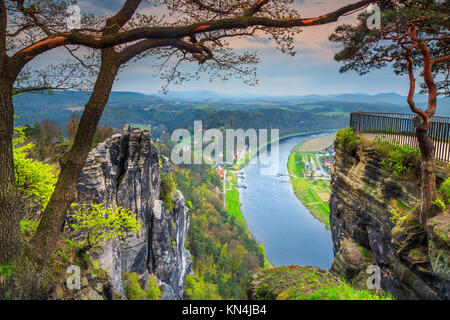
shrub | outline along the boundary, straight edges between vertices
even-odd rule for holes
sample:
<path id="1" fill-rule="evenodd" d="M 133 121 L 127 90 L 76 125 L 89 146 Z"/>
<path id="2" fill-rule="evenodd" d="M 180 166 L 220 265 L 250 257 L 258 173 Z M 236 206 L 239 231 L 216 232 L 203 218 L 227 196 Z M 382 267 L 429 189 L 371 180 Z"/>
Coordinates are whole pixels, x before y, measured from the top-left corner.
<path id="1" fill-rule="evenodd" d="M 335 145 L 335 147 L 347 153 L 354 155 L 356 151 L 357 147 L 361 142 L 361 138 L 355 133 L 353 129 L 349 128 L 345 128 L 338 131 L 334 145 Z"/>
<path id="2" fill-rule="evenodd" d="M 12 265 L 0 265 L 0 276 L 7 277 L 11 276 L 13 272 L 13 268 L 14 269 Z"/>
<path id="3" fill-rule="evenodd" d="M 407 217 L 403 211 L 404 210 L 398 210 L 394 208 L 390 210 L 391 215 L 390 220 L 395 224 L 403 223 L 406 219 Z"/>
<path id="4" fill-rule="evenodd" d="M 373 146 L 374 150 L 375 150 L 381 155 L 385 157 L 389 156 L 389 155 L 395 151 L 396 147 L 397 146 L 389 141 L 381 139 L 383 138 L 377 137 L 374 141 Z"/>
<path id="5" fill-rule="evenodd" d="M 450 204 L 450 178 L 447 179 L 447 180 L 442 183 L 439 189 L 439 192 L 446 203 Z"/>
<path id="6" fill-rule="evenodd" d="M 147 291 L 147 296 L 148 300 L 160 300 L 161 298 L 161 291 L 159 288 L 157 280 L 155 276 L 153 275 L 152 275 L 149 280 Z"/>
<path id="7" fill-rule="evenodd" d="M 161 199 L 164 203 L 167 210 L 172 211 L 174 204 L 174 192 L 176 188 L 176 184 L 173 177 L 172 173 L 171 172 L 166 176 L 163 174 L 161 174 L 161 188 L 160 197 Z"/>
<path id="8" fill-rule="evenodd" d="M 85 252 L 99 245 L 104 240 L 120 240 L 124 238 L 127 232 L 138 232 L 142 229 L 135 215 L 132 211 L 122 207 L 109 208 L 103 203 L 97 204 L 91 203 L 88 205 L 84 204 L 80 206 L 73 204 L 72 206 L 77 208 L 74 211 L 68 214 L 68 226 L 76 233 L 81 233 L 85 235 L 84 239 L 81 244 L 80 252 Z"/>
<path id="9" fill-rule="evenodd" d="M 23 127 L 16 127 L 14 130 L 13 149 L 15 176 L 18 189 L 22 191 L 24 194 L 29 196 L 31 200 L 41 205 L 44 210 L 52 194 L 58 177 L 58 174 L 55 166 L 36 161 L 29 157 L 29 153 L 35 148 L 34 144 L 28 142 L 24 132 L 25 128 Z"/>
<path id="10" fill-rule="evenodd" d="M 219 294 L 218 290 L 218 286 L 214 284 L 205 282 L 204 277 L 195 277 L 191 275 L 187 275 L 186 279 L 185 294 L 191 300 L 221 300 L 221 296 Z"/>
<path id="11" fill-rule="evenodd" d="M 125 273 L 123 276 L 123 284 L 125 292 L 126 297 L 130 300 L 145 300 L 145 296 L 146 294 L 145 290 L 142 289 L 139 283 L 139 275 L 135 273 Z"/>
<path id="12" fill-rule="evenodd" d="M 155 276 L 151 275 L 148 285 L 147 290 L 142 289 L 141 285 L 139 284 L 140 276 L 136 273 L 124 273 L 122 279 L 123 277 L 123 283 L 126 297 L 130 300 L 160 300 L 161 296 L 161 291 L 158 286 L 157 280 Z"/>
<path id="13" fill-rule="evenodd" d="M 20 219 L 20 225 L 21 235 L 26 235 L 30 236 L 34 234 L 37 229 L 39 223 L 38 222 L 38 221 L 22 219 L 21 221 Z"/>
<path id="14" fill-rule="evenodd" d="M 446 209 L 446 205 L 442 199 L 438 197 L 431 203 L 437 208 L 438 211 L 444 212 Z"/>
<path id="15" fill-rule="evenodd" d="M 393 172 L 394 176 L 401 178 L 405 174 L 410 173 L 412 169 L 418 172 L 420 153 L 418 149 L 405 145 L 402 146 L 396 145 L 394 151 L 387 156 L 387 158 L 382 161 L 382 165 L 388 170 Z"/>

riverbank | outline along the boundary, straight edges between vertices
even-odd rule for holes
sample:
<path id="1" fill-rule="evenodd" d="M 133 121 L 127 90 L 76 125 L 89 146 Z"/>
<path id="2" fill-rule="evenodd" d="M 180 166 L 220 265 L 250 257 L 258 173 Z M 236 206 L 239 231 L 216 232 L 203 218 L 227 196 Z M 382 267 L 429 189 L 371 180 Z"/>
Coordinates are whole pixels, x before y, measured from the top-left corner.
<path id="1" fill-rule="evenodd" d="M 245 219 L 242 214 L 241 207 L 241 203 L 239 200 L 239 191 L 236 185 L 238 184 L 237 171 L 230 171 L 227 173 L 226 188 L 226 209 L 229 215 L 233 216 L 242 223 L 252 238 L 253 236 L 249 230 Z M 264 254 L 264 269 L 269 269 L 275 267 Z"/>
<path id="2" fill-rule="evenodd" d="M 313 131 L 301 133 L 296 133 L 288 135 L 283 136 L 278 139 L 276 139 L 272 140 L 265 144 L 258 147 L 258 149 L 252 150 L 251 150 L 247 153 L 246 154 L 243 159 L 235 164 L 231 169 L 234 170 L 239 170 L 243 168 L 254 156 L 256 156 L 261 149 L 275 142 L 280 142 L 283 140 L 294 137 L 301 136 L 316 134 L 326 133 L 331 132 L 336 132 L 336 128 L 331 130 L 319 131 Z"/>
<path id="3" fill-rule="evenodd" d="M 310 176 L 307 173 L 307 167 L 312 162 L 317 167 L 321 166 L 319 158 L 315 153 L 326 148 L 333 139 L 332 135 L 322 137 L 322 139 L 312 139 L 300 143 L 293 149 L 289 156 L 287 165 L 293 190 L 298 199 L 300 200 L 313 216 L 326 225 L 327 229 L 330 229 L 329 216 L 330 210 L 328 202 L 331 192 L 329 179 Z"/>
<path id="4" fill-rule="evenodd" d="M 279 143 L 279 169 L 264 175 L 261 170 L 267 166 L 259 161 L 251 165 L 247 164 L 241 171 L 245 177 L 244 181 L 239 180 L 239 184 L 246 184 L 248 188 L 238 188 L 242 214 L 245 219 L 251 233 L 258 242 L 264 244 L 266 257 L 276 266 L 289 265 L 306 265 L 317 266 L 326 269 L 330 267 L 333 256 L 333 252 L 331 235 L 321 222 L 312 215 L 306 207 L 302 205 L 293 191 L 292 186 L 289 180 L 278 175 L 288 175 L 287 166 L 289 155 L 294 147 L 303 141 L 311 139 L 311 135 L 287 138 Z M 262 148 L 260 152 L 262 157 L 267 157 L 268 149 Z M 307 246 L 301 245 L 296 247 L 295 243 L 307 243 Z M 321 135 L 315 133 L 315 137 Z"/>
<path id="5" fill-rule="evenodd" d="M 226 191 L 226 207 L 228 214 L 232 215 L 245 224 L 246 223 L 241 211 L 241 204 L 239 200 L 239 192 L 236 186 L 237 182 L 237 178 L 235 172 L 227 172 Z"/>

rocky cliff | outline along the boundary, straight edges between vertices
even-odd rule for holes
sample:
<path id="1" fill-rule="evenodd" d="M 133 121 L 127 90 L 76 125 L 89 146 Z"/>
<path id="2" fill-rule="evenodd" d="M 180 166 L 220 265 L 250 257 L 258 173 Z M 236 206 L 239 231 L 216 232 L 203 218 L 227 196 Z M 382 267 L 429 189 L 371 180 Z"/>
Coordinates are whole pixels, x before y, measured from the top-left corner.
<path id="1" fill-rule="evenodd" d="M 90 154 L 80 177 L 78 187 L 78 203 L 87 202 L 106 203 L 111 206 L 121 206 L 132 210 L 137 216 L 142 226 L 141 233 L 128 235 L 124 241 L 111 241 L 102 246 L 97 256 L 101 268 L 107 271 L 114 289 L 124 295 L 122 276 L 124 272 L 134 272 L 140 275 L 144 283 L 148 280 L 151 274 L 155 275 L 164 288 L 162 299 L 181 299 L 183 295 L 186 274 L 189 273 L 192 264 L 189 252 L 184 248 L 189 225 L 189 214 L 183 196 L 179 191 L 175 191 L 173 209 L 169 212 L 160 198 L 161 186 L 161 174 L 167 175 L 170 167 L 166 159 L 161 155 L 149 136 L 149 132 L 125 126 L 121 134 L 117 134 L 99 145 Z"/>
<path id="2" fill-rule="evenodd" d="M 368 276 L 366 267 L 373 263 L 381 268 L 381 285 L 399 299 L 450 299 L 450 262 L 449 258 L 450 248 L 448 241 L 450 214 L 442 214 L 428 221 L 426 229 L 420 228 L 418 216 L 418 205 L 420 201 L 420 188 L 418 184 L 400 179 L 382 169 L 382 156 L 371 147 L 359 146 L 353 155 L 340 150 L 336 154 L 336 163 L 332 176 L 332 195 L 330 201 L 330 224 L 336 257 L 331 268 L 333 272 L 342 276 L 357 286 L 364 287 Z M 448 177 L 448 169 L 438 169 L 438 184 Z M 399 211 L 407 214 L 400 216 Z"/>

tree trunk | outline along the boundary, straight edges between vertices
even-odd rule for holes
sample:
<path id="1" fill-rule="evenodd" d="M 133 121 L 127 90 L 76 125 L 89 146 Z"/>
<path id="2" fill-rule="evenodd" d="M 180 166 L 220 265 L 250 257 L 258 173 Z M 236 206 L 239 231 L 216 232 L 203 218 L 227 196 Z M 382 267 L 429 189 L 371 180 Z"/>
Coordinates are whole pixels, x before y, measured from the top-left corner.
<path id="1" fill-rule="evenodd" d="M 53 252 L 59 238 L 67 212 L 76 197 L 76 188 L 80 174 L 89 153 L 98 122 L 107 103 L 118 69 L 112 58 L 107 62 L 103 62 L 93 91 L 81 118 L 73 146 L 62 158 L 60 162 L 61 168 L 60 174 L 51 198 L 43 214 L 35 235 L 31 240 L 29 244 L 23 251 L 19 265 L 21 270 L 17 274 L 14 280 L 14 296 L 24 299 L 38 298 L 42 280 L 47 262 Z"/>
<path id="2" fill-rule="evenodd" d="M 421 222 L 424 227 L 426 221 L 436 214 L 434 206 L 432 203 L 435 199 L 436 195 L 436 175 L 435 170 L 434 149 L 433 141 L 429 138 L 427 129 L 423 128 L 416 128 L 416 135 L 418 139 L 421 154 L 421 189 L 422 193 L 421 216 Z"/>
<path id="3" fill-rule="evenodd" d="M 12 82 L 6 76 L 2 66 L 0 66 L 0 163 L 0 265 L 4 265 L 13 263 L 15 258 L 19 255 L 21 250 L 20 227 L 20 212 L 21 208 L 15 179 L 12 144 L 14 120 L 14 111 L 12 101 Z"/>

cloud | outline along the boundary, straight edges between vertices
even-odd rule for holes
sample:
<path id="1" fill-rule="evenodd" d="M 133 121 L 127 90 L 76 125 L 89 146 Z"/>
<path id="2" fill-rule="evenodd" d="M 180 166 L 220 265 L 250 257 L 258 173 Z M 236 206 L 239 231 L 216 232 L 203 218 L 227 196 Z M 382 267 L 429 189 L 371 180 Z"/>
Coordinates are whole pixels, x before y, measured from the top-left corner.
<path id="1" fill-rule="evenodd" d="M 255 87 L 247 87 L 237 80 L 230 80 L 224 83 L 218 81 L 210 83 L 207 76 L 197 81 L 186 82 L 182 87 L 172 85 L 171 90 L 212 90 L 224 93 L 237 93 L 248 92 L 256 94 L 305 94 L 314 93 L 321 94 L 345 92 L 358 92 L 365 91 L 369 93 L 374 93 L 386 91 L 393 91 L 404 94 L 407 90 L 407 82 L 403 79 L 395 76 L 391 71 L 386 69 L 361 77 L 353 73 L 339 74 L 339 64 L 332 59 L 337 50 L 327 39 L 339 24 L 348 23 L 353 23 L 357 14 L 352 15 L 340 18 L 338 22 L 322 26 L 304 27 L 295 37 L 295 43 L 297 54 L 294 58 L 277 50 L 273 42 L 264 37 L 233 39 L 229 42 L 237 52 L 250 51 L 257 51 L 261 59 L 258 69 L 260 84 Z M 158 91 L 163 84 L 156 73 L 154 67 L 158 62 L 155 58 L 149 57 L 130 65 L 121 72 L 119 80 L 114 84 L 114 90 L 124 90 L 150 93 Z M 332 1 L 318 0 L 296 0 L 294 4 L 303 17 L 315 17 L 335 10 L 345 5 L 356 2 L 358 0 L 336 0 Z M 82 0 L 79 3 L 84 13 L 89 13 L 110 16 L 119 10 L 123 4 L 125 0 L 98 0 L 94 1 Z M 64 59 L 65 55 L 63 50 L 56 50 L 35 60 L 32 64 L 37 65 Z M 140 7 L 140 13 L 162 15 L 165 10 L 147 4 Z M 185 70 L 191 70 L 196 66 L 190 65 Z"/>

